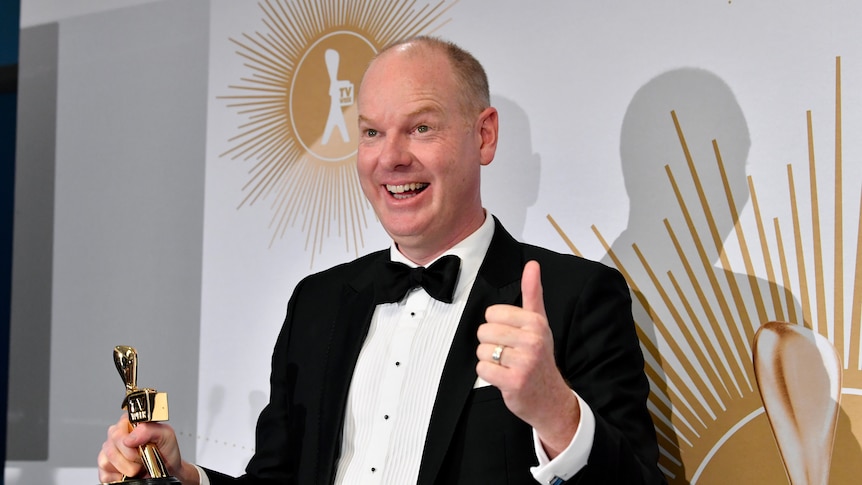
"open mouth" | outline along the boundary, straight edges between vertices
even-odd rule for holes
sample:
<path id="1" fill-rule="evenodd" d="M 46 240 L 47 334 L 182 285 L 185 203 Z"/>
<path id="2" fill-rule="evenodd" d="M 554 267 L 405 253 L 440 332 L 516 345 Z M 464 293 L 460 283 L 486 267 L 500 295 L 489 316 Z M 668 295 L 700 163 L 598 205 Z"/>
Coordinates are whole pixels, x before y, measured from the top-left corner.
<path id="1" fill-rule="evenodd" d="M 406 199 L 417 195 L 430 185 L 427 183 L 409 183 L 411 184 L 397 185 L 391 185 L 387 184 L 386 187 L 387 191 L 396 199 Z"/>

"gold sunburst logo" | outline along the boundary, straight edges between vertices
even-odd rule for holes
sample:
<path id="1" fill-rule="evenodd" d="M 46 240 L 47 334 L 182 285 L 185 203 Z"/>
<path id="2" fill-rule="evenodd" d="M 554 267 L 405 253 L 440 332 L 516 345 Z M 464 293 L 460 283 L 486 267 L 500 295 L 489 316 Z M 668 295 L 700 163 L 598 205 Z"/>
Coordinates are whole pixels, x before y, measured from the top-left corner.
<path id="1" fill-rule="evenodd" d="M 305 249 L 311 253 L 312 267 L 315 253 L 322 251 L 324 240 L 329 237 L 342 238 L 346 252 L 356 253 L 364 246 L 363 230 L 368 227 L 369 206 L 362 195 L 355 171 L 357 131 L 355 96 L 366 65 L 380 49 L 399 39 L 436 30 L 447 21 L 442 17 L 455 2 L 445 1 L 417 5 L 416 0 L 296 0 L 267 0 L 261 4 L 263 30 L 232 40 L 248 74 L 229 87 L 238 94 L 219 96 L 245 120 L 230 141 L 231 147 L 219 156 L 251 163 L 238 208 L 266 202 L 272 212 L 270 246 L 298 224 L 305 235 Z"/>
<path id="2" fill-rule="evenodd" d="M 862 358 L 860 354 L 862 324 L 862 198 L 858 210 L 846 217 L 842 154 L 840 57 L 836 61 L 834 184 L 827 185 L 832 190 L 831 213 L 821 207 L 823 193 L 817 179 L 814 144 L 814 123 L 811 111 L 806 113 L 808 154 L 807 191 L 791 163 L 786 170 L 787 204 L 765 210 L 759 204 L 754 177 L 747 176 L 751 218 L 733 217 L 733 234 L 725 241 L 716 223 L 716 211 L 723 206 L 734 216 L 740 214 L 730 186 L 718 139 L 711 141 L 724 198 L 710 201 L 676 111 L 670 114 L 689 173 L 694 201 L 687 195 L 669 164 L 664 168 L 685 227 L 681 232 L 668 218 L 663 221 L 668 240 L 679 260 L 680 275 L 669 269 L 662 278 L 635 242 L 632 246 L 637 262 L 628 265 L 605 239 L 595 225 L 591 228 L 617 268 L 624 274 L 635 296 L 634 306 L 646 317 L 636 323 L 647 363 L 646 370 L 652 389 L 648 404 L 655 424 L 660 446 L 660 466 L 672 483 L 784 483 L 791 476 L 783 465 L 758 390 L 752 360 L 752 341 L 760 325 L 772 320 L 787 321 L 802 325 L 830 341 L 842 362 L 843 380 L 831 468 L 831 483 L 856 483 L 862 474 L 860 443 L 851 430 L 862 425 Z M 575 255 L 582 254 L 550 214 L 547 218 Z M 728 254 L 730 243 L 744 266 L 744 273 L 735 273 Z M 846 251 L 844 229 L 857 230 L 855 249 Z M 783 214 L 772 219 L 771 227 L 763 220 L 766 213 Z M 824 235 L 823 226 L 832 228 L 832 236 Z M 847 186 L 857 191 L 857 181 Z M 831 256 L 831 272 L 826 263 Z"/>

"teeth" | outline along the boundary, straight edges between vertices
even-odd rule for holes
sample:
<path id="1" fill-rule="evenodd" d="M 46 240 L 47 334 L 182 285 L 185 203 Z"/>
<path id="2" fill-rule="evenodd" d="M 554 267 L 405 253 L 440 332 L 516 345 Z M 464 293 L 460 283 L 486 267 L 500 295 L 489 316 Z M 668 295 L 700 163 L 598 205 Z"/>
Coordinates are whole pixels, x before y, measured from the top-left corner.
<path id="1" fill-rule="evenodd" d="M 401 194 L 408 191 L 415 191 L 423 189 L 429 185 L 426 183 L 409 183 L 411 184 L 397 185 L 386 185 L 387 190 L 391 193 L 396 194 Z"/>

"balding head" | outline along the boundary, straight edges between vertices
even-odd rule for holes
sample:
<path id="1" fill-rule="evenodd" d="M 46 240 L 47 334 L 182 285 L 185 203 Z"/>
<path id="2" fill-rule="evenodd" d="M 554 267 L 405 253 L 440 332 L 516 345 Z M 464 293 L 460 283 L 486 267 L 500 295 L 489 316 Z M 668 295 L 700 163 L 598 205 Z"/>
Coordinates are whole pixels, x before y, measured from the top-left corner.
<path id="1" fill-rule="evenodd" d="M 392 55 L 401 55 L 409 57 L 426 57 L 433 53 L 442 53 L 448 61 L 459 90 L 460 101 L 465 115 L 472 117 L 490 106 L 490 97 L 488 79 L 483 67 L 473 55 L 451 42 L 434 37 L 426 36 L 416 36 L 390 44 L 379 52 L 372 60 L 369 67 L 379 59 Z"/>

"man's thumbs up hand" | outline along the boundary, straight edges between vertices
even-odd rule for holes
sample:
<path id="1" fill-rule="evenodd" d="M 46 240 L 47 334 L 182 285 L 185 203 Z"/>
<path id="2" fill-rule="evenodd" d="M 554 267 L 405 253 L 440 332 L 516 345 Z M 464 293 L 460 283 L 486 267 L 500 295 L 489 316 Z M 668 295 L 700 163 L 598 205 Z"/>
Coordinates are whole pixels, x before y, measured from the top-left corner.
<path id="1" fill-rule="evenodd" d="M 500 390 L 506 405 L 511 412 L 532 426 L 538 433 L 548 455 L 552 458 L 568 446 L 577 428 L 580 416 L 577 399 L 569 388 L 556 366 L 554 358 L 554 344 L 545 309 L 539 263 L 530 260 L 524 267 L 521 283 L 523 307 L 502 304 L 490 306 L 485 313 L 486 322 L 479 327 L 477 334 L 480 343 L 477 349 L 477 375 Z"/>

